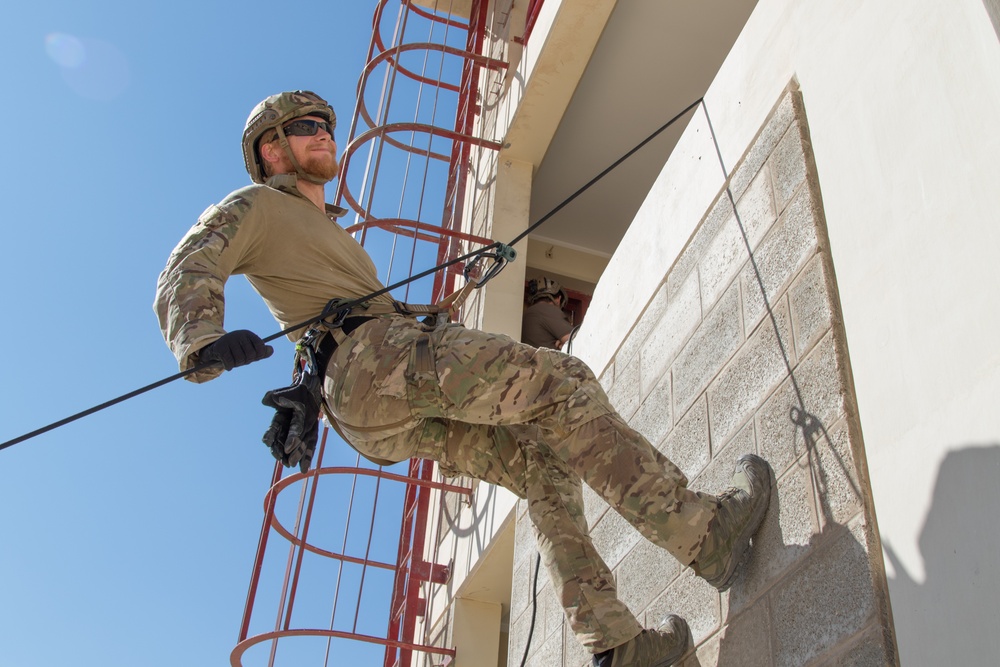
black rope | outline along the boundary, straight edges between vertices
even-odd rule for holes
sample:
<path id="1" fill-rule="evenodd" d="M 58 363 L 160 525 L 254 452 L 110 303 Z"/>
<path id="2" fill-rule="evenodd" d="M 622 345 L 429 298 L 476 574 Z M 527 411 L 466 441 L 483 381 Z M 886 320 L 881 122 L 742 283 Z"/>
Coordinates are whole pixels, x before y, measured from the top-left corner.
<path id="1" fill-rule="evenodd" d="M 500 256 L 504 249 L 512 247 L 544 223 L 626 160 L 693 109 L 703 102 L 703 98 L 699 98 L 610 165 L 507 244 L 496 242 L 441 264 L 360 298 L 336 304 L 337 311 L 351 308 L 451 266 L 486 254 L 495 249 L 500 251 L 494 255 L 498 263 L 506 263 Z M 201 364 L 157 381 L 2 443 L 0 450 L 30 439 L 175 381 L 218 364 L 218 361 Z M 264 338 L 262 342 L 269 342 L 302 328 L 315 324 L 331 315 L 328 308 L 324 312 L 311 319 L 290 326 Z M 492 277 L 498 272 L 493 272 L 487 276 Z"/>
<path id="2" fill-rule="evenodd" d="M 720 145 L 705 102 L 701 100 L 705 116 L 726 185 L 726 194 L 735 217 L 761 296 L 798 403 L 789 410 L 790 421 L 802 431 L 808 458 L 810 462 L 809 468 L 811 477 L 821 497 L 825 498 L 827 487 L 825 472 L 819 465 L 817 443 L 821 438 L 832 444 L 832 439 L 819 417 L 808 412 L 806 408 L 804 396 L 788 355 L 787 349 L 758 264 L 745 227 L 737 207 L 731 187 L 730 174 L 725 163 Z M 855 483 L 849 468 L 837 450 L 832 445 L 830 449 L 856 498 L 861 498 L 861 491 Z M 827 503 L 823 502 L 823 510 L 828 519 L 832 520 Z"/>
<path id="3" fill-rule="evenodd" d="M 718 139 L 713 126 L 706 104 L 704 110 L 706 120 L 713 142 L 726 185 L 725 191 L 731 207 L 754 273 L 755 279 L 760 291 L 769 320 L 774 330 L 780 352 L 802 412 L 806 412 L 803 396 L 792 368 L 776 317 L 769 299 L 764 281 L 750 242 L 745 226 L 739 213 L 731 187 L 730 174 L 726 166 Z"/>
<path id="4" fill-rule="evenodd" d="M 703 98 L 699 98 L 672 118 L 642 141 L 597 175 L 536 222 L 514 238 L 508 245 L 513 246 L 557 213 L 635 153 L 684 116 L 703 102 Z"/>
<path id="5" fill-rule="evenodd" d="M 205 362 L 122 395 L 0 444 L 1 450 L 50 431 L 150 391 L 164 385 L 219 364 L 221 362 Z M 437 271 L 486 252 L 503 244 L 494 243 L 430 269 L 360 298 L 338 304 L 336 310 L 349 309 L 412 282 L 432 274 Z M 277 332 L 262 339 L 265 343 L 272 341 L 291 332 L 316 323 L 330 315 L 325 309 L 320 315 Z"/>
<path id="6" fill-rule="evenodd" d="M 528 635 L 522 659 L 520 663 L 520 667 L 525 667 L 528 655 L 530 649 L 531 641 L 535 625 L 537 609 L 537 589 L 538 577 L 541 561 L 541 555 L 537 552 L 536 557 L 535 571 L 533 579 L 532 594 L 532 613 L 530 622 Z"/>

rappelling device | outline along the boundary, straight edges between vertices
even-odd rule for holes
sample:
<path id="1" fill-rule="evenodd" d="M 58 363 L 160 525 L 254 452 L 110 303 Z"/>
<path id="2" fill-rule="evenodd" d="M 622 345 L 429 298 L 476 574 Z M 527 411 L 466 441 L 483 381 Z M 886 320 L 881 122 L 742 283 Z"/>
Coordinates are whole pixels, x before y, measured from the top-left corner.
<path id="1" fill-rule="evenodd" d="M 492 246 L 485 249 L 470 262 L 466 264 L 463 270 L 463 274 L 466 279 L 475 289 L 479 289 L 503 270 L 508 263 L 515 261 L 518 252 L 511 246 L 497 242 Z M 484 259 L 493 259 L 493 264 L 483 269 L 479 267 L 479 262 Z"/>

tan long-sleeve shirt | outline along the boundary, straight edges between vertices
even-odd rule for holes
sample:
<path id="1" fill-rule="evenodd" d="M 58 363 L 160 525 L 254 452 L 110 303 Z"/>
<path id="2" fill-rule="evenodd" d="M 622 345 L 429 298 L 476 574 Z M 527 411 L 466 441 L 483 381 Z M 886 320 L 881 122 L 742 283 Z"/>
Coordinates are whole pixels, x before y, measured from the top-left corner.
<path id="1" fill-rule="evenodd" d="M 164 338 L 184 371 L 198 364 L 197 351 L 224 334 L 224 286 L 230 275 L 244 274 L 265 302 L 282 329 L 318 316 L 332 297 L 355 299 L 382 289 L 375 266 L 363 248 L 334 221 L 343 211 L 330 206 L 324 213 L 296 190 L 294 174 L 271 177 L 265 185 L 252 185 L 233 192 L 220 203 L 208 208 L 174 250 L 159 278 L 154 306 Z M 213 368 L 185 377 L 198 383 L 218 376 L 222 370 Z M 392 303 L 390 295 L 383 295 L 374 301 Z M 301 330 L 288 335 L 293 341 L 301 335 Z"/>

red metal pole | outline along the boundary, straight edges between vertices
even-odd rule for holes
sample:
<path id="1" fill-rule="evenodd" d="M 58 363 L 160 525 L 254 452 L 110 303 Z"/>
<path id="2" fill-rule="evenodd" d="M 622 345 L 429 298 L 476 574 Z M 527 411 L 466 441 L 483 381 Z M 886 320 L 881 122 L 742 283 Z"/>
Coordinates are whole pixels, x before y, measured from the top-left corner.
<path id="1" fill-rule="evenodd" d="M 292 612 L 296 596 L 303 559 L 306 549 L 299 547 L 297 554 L 284 624 L 285 631 L 290 628 Z M 310 490 L 301 536 L 301 541 L 303 545 L 307 543 L 310 523 L 320 476 L 314 476 Z M 322 452 L 326 445 L 329 429 L 323 427 L 323 432 L 317 464 L 321 463 Z"/>
<path id="2" fill-rule="evenodd" d="M 265 550 L 270 530 L 269 529 L 274 516 L 276 496 L 271 496 L 266 503 L 258 546 L 253 568 L 238 641 L 242 642 L 247 639 L 252 612 L 260 579 Z M 272 476 L 271 488 L 280 480 L 282 472 L 281 463 L 276 461 Z"/>

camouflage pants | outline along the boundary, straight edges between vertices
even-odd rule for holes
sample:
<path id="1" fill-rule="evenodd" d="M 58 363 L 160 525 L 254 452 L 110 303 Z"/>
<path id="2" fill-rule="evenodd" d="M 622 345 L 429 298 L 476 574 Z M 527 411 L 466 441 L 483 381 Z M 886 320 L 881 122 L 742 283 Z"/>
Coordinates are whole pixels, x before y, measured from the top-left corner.
<path id="1" fill-rule="evenodd" d="M 506 337 L 452 325 L 428 329 L 411 320 L 393 316 L 365 324 L 338 348 L 329 365 L 325 386 L 328 408 L 343 434 L 366 456 L 392 462 L 418 456 L 438 461 L 445 474 L 462 474 L 503 486 L 526 500 L 540 551 L 571 626 L 581 644 L 593 653 L 617 646 L 641 632 L 641 625 L 618 597 L 613 576 L 592 543 L 584 513 L 581 480 L 587 483 L 645 537 L 668 551 L 686 566 L 694 559 L 714 512 L 714 502 L 687 489 L 685 475 L 616 414 L 592 372 L 581 360 L 552 350 L 536 349 Z"/>

